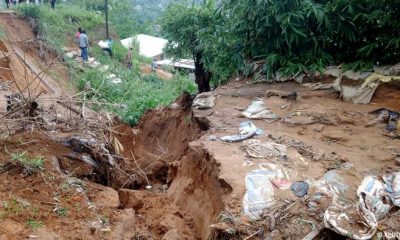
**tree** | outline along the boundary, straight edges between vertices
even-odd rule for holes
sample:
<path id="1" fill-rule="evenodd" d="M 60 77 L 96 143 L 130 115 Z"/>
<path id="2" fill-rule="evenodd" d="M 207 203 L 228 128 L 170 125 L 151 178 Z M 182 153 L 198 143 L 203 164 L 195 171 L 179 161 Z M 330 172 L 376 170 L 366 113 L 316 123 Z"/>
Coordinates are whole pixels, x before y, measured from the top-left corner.
<path id="1" fill-rule="evenodd" d="M 184 58 L 189 56 L 193 57 L 195 64 L 195 73 L 196 83 L 200 92 L 210 91 L 211 72 L 206 69 L 204 62 L 204 58 L 205 46 L 201 39 L 206 37 L 202 34 L 207 31 L 207 29 L 213 26 L 213 14 L 215 13 L 214 6 L 212 1 L 206 1 L 202 6 L 191 6 L 180 4 L 174 4 L 168 7 L 165 12 L 163 17 L 160 19 L 161 33 L 168 41 L 166 48 L 167 53 L 179 58 Z"/>

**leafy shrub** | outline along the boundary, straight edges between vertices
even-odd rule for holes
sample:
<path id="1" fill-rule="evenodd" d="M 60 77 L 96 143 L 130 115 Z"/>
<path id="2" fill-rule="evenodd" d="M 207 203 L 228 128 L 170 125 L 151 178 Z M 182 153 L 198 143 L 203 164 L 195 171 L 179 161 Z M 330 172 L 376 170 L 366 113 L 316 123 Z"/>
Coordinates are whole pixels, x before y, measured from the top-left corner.
<path id="1" fill-rule="evenodd" d="M 97 110 L 102 110 L 111 111 L 119 115 L 125 121 L 133 125 L 137 124 L 143 113 L 160 105 L 166 105 L 171 103 L 181 92 L 186 91 L 193 93 L 196 91 L 196 87 L 186 76 L 176 75 L 173 80 L 165 81 L 160 79 L 154 74 L 142 77 L 134 71 L 130 71 L 120 66 L 114 66 L 113 69 L 124 82 L 117 84 L 113 83 L 104 76 L 104 74 L 96 70 L 91 70 L 86 72 L 80 77 L 78 85 L 79 89 L 83 89 L 88 82 L 95 93 L 88 96 L 90 99 L 98 101 L 100 103 L 103 101 L 116 105 L 103 104 L 99 104 Z"/>

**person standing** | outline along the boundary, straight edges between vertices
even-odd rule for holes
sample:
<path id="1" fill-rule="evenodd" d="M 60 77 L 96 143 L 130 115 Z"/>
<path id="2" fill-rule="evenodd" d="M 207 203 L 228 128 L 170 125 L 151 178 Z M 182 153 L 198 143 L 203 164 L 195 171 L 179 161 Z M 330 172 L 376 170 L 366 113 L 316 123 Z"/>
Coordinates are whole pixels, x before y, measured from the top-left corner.
<path id="1" fill-rule="evenodd" d="M 107 48 L 102 49 L 105 50 L 107 53 L 108 51 L 109 56 L 112 57 L 113 57 L 112 49 L 112 45 L 113 43 L 111 38 L 110 38 L 106 41 L 107 45 Z"/>
<path id="2" fill-rule="evenodd" d="M 9 8 L 10 6 L 9 5 L 9 1 L 12 1 L 10 0 L 5 0 L 6 7 Z"/>
<path id="3" fill-rule="evenodd" d="M 55 9 L 55 6 L 56 0 L 51 0 L 50 4 L 51 2 L 51 8 L 54 9 Z"/>
<path id="4" fill-rule="evenodd" d="M 156 62 L 157 60 L 155 57 L 152 62 L 151 67 L 152 72 L 156 72 L 156 71 L 158 67 Z"/>
<path id="5" fill-rule="evenodd" d="M 132 47 L 130 47 L 126 56 L 126 60 L 125 58 L 127 66 L 128 69 L 132 69 Z"/>
<path id="6" fill-rule="evenodd" d="M 13 5 L 16 6 L 17 4 L 17 0 L 13 0 Z"/>
<path id="7" fill-rule="evenodd" d="M 88 38 L 85 31 L 84 30 L 80 33 L 79 38 L 79 46 L 81 50 L 81 56 L 84 63 L 87 63 L 88 61 L 88 51 L 89 45 Z"/>

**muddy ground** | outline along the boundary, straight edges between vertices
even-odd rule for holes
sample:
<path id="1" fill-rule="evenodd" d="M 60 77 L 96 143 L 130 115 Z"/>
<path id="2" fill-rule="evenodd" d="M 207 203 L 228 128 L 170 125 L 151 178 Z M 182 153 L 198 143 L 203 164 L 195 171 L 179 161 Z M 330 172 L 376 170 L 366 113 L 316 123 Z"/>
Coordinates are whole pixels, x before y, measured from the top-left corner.
<path id="1" fill-rule="evenodd" d="M 393 153 L 399 150 L 399 140 L 385 136 L 384 124 L 368 127 L 364 126 L 374 118 L 367 112 L 387 105 L 382 97 L 378 102 L 367 105 L 356 105 L 340 101 L 336 95 L 327 91 L 318 93 L 311 92 L 294 83 L 244 85 L 240 82 L 221 87 L 215 91 L 216 105 L 212 110 L 194 112 L 178 104 L 148 112 L 137 127 L 132 129 L 121 122 L 115 123 L 114 133 L 123 147 L 120 153 L 123 164 L 120 170 L 130 175 L 131 179 L 119 174 L 107 183 L 101 182 L 95 169 L 78 158 L 72 158 L 71 154 L 84 154 L 65 143 L 69 136 L 89 137 L 75 132 L 22 132 L 0 142 L 1 151 L 0 158 L 3 164 L 9 162 L 13 154 L 24 152 L 30 157 L 43 156 L 45 167 L 40 171 L 28 174 L 24 170 L 17 167 L 3 169 L 0 175 L 1 223 L 0 232 L 3 239 L 21 239 L 38 237 L 42 239 L 206 239 L 211 235 L 215 236 L 220 213 L 227 212 L 244 223 L 252 224 L 243 216 L 242 202 L 245 191 L 244 179 L 247 173 L 265 163 L 274 163 L 284 168 L 291 180 L 320 179 L 328 170 L 337 169 L 343 173 L 351 188 L 356 189 L 365 175 L 372 174 L 376 175 L 397 170 Z M 213 140 L 213 135 L 218 137 L 236 133 L 240 122 L 246 120 L 238 116 L 239 110 L 248 106 L 255 97 L 261 97 L 270 89 L 284 90 L 291 89 L 299 92 L 302 97 L 295 101 L 274 97 L 264 97 L 267 106 L 281 117 L 291 112 L 301 112 L 300 116 L 292 117 L 292 122 L 260 120 L 253 120 L 254 124 L 264 132 L 255 139 L 282 142 L 292 140 L 302 143 L 314 152 L 321 152 L 330 157 L 316 158 L 313 154 L 289 146 L 287 160 L 272 158 L 250 159 L 242 148 L 242 143 L 227 143 Z M 299 202 L 286 217 L 276 221 L 274 229 L 282 239 L 300 239 L 312 230 L 312 224 L 306 223 L 321 221 L 325 205 L 314 212 L 308 210 L 307 205 L 289 191 L 277 191 L 275 202 Z M 395 210 L 389 219 L 381 222 L 383 229 L 397 229 L 399 218 Z M 304 116 L 318 116 L 318 121 L 311 123 Z M 281 105 L 288 105 L 287 109 L 281 109 Z M 267 230 L 262 235 L 269 235 Z"/>

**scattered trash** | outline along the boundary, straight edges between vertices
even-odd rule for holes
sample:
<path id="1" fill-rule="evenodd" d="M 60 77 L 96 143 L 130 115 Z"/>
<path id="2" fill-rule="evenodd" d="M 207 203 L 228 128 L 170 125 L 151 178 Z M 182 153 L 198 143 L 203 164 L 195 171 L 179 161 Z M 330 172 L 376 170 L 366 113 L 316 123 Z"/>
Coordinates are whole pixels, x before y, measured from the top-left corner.
<path id="1" fill-rule="evenodd" d="M 197 95 L 193 103 L 193 107 L 195 107 L 198 109 L 209 109 L 214 107 L 215 105 L 215 97 L 210 92 L 206 92 Z"/>
<path id="2" fill-rule="evenodd" d="M 376 124 L 379 123 L 387 123 L 386 130 L 390 131 L 394 131 L 399 127 L 397 127 L 400 123 L 400 113 L 385 108 L 381 108 L 370 112 L 370 114 L 374 114 L 377 115 L 377 118 L 368 124 L 367 126 L 371 126 Z"/>
<path id="3" fill-rule="evenodd" d="M 351 202 L 345 202 L 336 197 L 334 199 L 331 206 L 325 211 L 324 218 L 325 226 L 330 229 L 344 236 L 349 236 L 353 239 L 371 239 L 376 234 L 378 227 L 378 221 L 385 218 L 393 206 L 391 205 L 400 206 L 400 172 L 390 174 L 386 174 L 382 177 L 384 184 L 377 176 L 369 176 L 365 177 L 357 190 L 357 195 L 359 198 L 358 203 L 355 207 Z"/>
<path id="4" fill-rule="evenodd" d="M 339 173 L 337 170 L 330 170 L 324 175 L 324 179 L 327 184 L 337 193 L 344 193 L 348 191 L 349 187 L 345 180 Z"/>
<path id="5" fill-rule="evenodd" d="M 279 144 L 272 142 L 267 142 L 261 143 L 261 141 L 253 139 L 252 139 L 245 141 L 243 144 L 244 151 L 251 157 L 256 158 L 263 158 L 278 157 L 284 159 L 285 161 L 287 157 L 287 150 L 285 145 Z"/>
<path id="6" fill-rule="evenodd" d="M 385 187 L 386 193 L 390 198 L 392 202 L 395 206 L 400 207 L 400 172 L 395 172 L 397 173 L 390 174 L 386 174 L 382 177 L 385 183 Z"/>
<path id="7" fill-rule="evenodd" d="M 272 179 L 270 180 L 273 185 L 277 188 L 281 190 L 288 190 L 291 186 L 292 184 L 293 183 L 286 179 Z"/>
<path id="8" fill-rule="evenodd" d="M 330 229 L 339 234 L 343 236 L 349 237 L 353 239 L 360 240 L 365 240 L 370 239 L 376 234 L 377 226 L 377 222 L 374 216 L 367 209 L 358 207 L 359 208 L 353 207 L 353 205 L 346 202 L 340 201 L 336 198 L 333 199 L 332 205 L 325 211 L 324 216 L 324 224 L 326 228 Z"/>
<path id="9" fill-rule="evenodd" d="M 384 193 L 384 187 L 383 183 L 378 180 L 377 177 L 373 176 L 368 176 L 364 178 L 361 184 L 357 190 L 357 196 L 360 196 L 362 192 L 366 193 L 367 195 L 374 196 L 382 196 Z"/>
<path id="10" fill-rule="evenodd" d="M 343 163 L 339 166 L 343 169 L 348 170 L 352 168 L 353 166 L 353 164 L 346 162 L 344 163 Z"/>
<path id="11" fill-rule="evenodd" d="M 110 81 L 116 84 L 118 84 L 122 82 L 122 79 L 117 77 L 115 74 L 111 73 L 112 74 L 109 74 L 105 77 L 110 80 L 112 80 Z"/>
<path id="12" fill-rule="evenodd" d="M 308 191 L 309 187 L 308 183 L 307 183 L 303 181 L 293 182 L 290 188 L 295 195 L 299 197 L 302 197 L 306 195 Z"/>
<path id="13" fill-rule="evenodd" d="M 108 45 L 107 41 L 100 40 L 98 43 L 98 46 L 103 49 L 108 48 L 109 48 L 109 43 Z"/>
<path id="14" fill-rule="evenodd" d="M 103 65 L 99 67 L 99 71 L 101 72 L 105 72 L 109 70 L 109 65 Z"/>
<path id="15" fill-rule="evenodd" d="M 400 80 L 400 76 L 386 76 L 378 73 L 374 73 L 370 75 L 364 80 L 364 81 L 362 85 L 355 89 L 354 94 L 347 96 L 346 97 L 343 93 L 343 98 L 346 100 L 351 100 L 353 103 L 366 104 L 370 102 L 376 90 L 381 83 L 389 82 L 394 81 L 398 81 Z"/>
<path id="16" fill-rule="evenodd" d="M 241 113 L 241 116 L 251 119 L 276 119 L 279 117 L 278 116 L 267 108 L 266 107 L 262 99 L 255 99 L 251 104 L 246 110 Z"/>
<path id="17" fill-rule="evenodd" d="M 246 185 L 246 193 L 243 200 L 244 213 L 250 218 L 254 220 L 260 219 L 264 209 L 272 206 L 274 202 L 273 197 L 274 193 L 273 186 L 270 179 L 279 178 L 280 174 L 279 171 L 274 170 L 258 169 L 259 170 L 254 170 L 246 175 L 245 179 Z"/>
<path id="18" fill-rule="evenodd" d="M 257 128 L 252 122 L 248 121 L 240 123 L 239 132 L 239 134 L 237 135 L 233 135 L 221 137 L 220 140 L 227 142 L 236 142 L 245 140 L 252 137 L 253 136 L 257 133 L 257 130 L 260 134 L 260 132 Z"/>
<path id="19" fill-rule="evenodd" d="M 207 139 L 210 141 L 218 141 L 219 140 L 217 136 L 213 135 L 210 136 L 209 135 Z"/>

